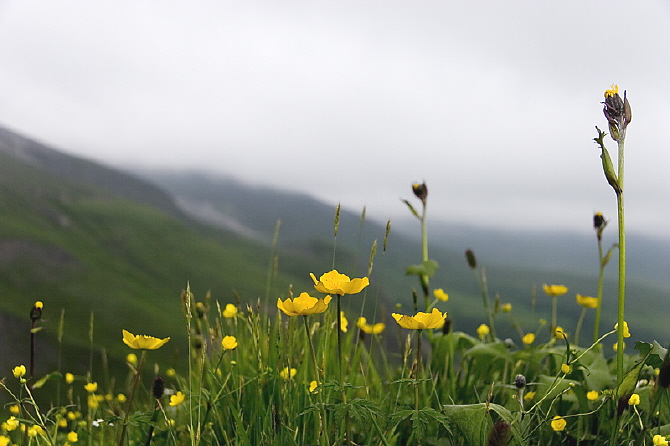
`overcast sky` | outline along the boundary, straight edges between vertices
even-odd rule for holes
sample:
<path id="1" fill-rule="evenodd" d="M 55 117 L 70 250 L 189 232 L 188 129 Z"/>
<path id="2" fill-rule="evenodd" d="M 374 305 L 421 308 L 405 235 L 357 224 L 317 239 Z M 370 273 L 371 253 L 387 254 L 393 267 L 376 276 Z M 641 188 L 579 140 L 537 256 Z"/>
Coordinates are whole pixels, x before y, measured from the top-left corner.
<path id="1" fill-rule="evenodd" d="M 627 91 L 634 117 L 628 131 L 625 178 L 627 225 L 629 231 L 651 231 L 670 237 L 670 99 L 670 1 L 652 1 L 345 1 L 89 1 L 0 0 L 0 124 L 66 151 L 116 165 L 201 168 L 234 175 L 250 182 L 305 191 L 358 211 L 366 204 L 369 216 L 383 219 L 408 213 L 398 198 L 412 198 L 410 183 L 425 180 L 430 190 L 430 217 L 462 222 L 591 231 L 592 213 L 599 210 L 616 222 L 616 200 L 602 173 L 594 126 L 607 129 L 602 109 L 603 92 L 614 82 Z M 616 157 L 616 143 L 608 138 L 609 151 Z"/>

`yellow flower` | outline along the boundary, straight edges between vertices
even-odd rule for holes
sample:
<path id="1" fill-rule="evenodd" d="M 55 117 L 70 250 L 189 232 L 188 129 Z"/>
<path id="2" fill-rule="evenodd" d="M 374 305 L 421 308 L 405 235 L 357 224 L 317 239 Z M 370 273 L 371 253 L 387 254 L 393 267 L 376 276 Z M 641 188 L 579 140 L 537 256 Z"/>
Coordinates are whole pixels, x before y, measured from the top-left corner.
<path id="1" fill-rule="evenodd" d="M 615 353 L 616 352 L 618 351 L 618 342 L 615 342 L 612 347 Z M 624 349 L 626 348 L 626 344 L 624 341 L 623 345 Z"/>
<path id="2" fill-rule="evenodd" d="M 136 336 L 129 332 L 123 329 L 123 342 L 130 347 L 134 349 L 146 349 L 151 350 L 158 349 L 171 339 L 169 337 L 162 339 L 156 338 L 151 336 L 141 335 Z"/>
<path id="3" fill-rule="evenodd" d="M 178 406 L 184 402 L 185 396 L 181 391 L 179 391 L 175 394 L 170 396 L 170 398 L 169 405 L 173 407 Z"/>
<path id="4" fill-rule="evenodd" d="M 84 385 L 85 390 L 90 393 L 94 393 L 96 392 L 98 387 L 97 382 L 92 382 L 94 383 L 88 383 Z"/>
<path id="5" fill-rule="evenodd" d="M 66 373 L 65 376 L 65 380 L 67 384 L 71 384 L 73 383 L 75 378 L 73 374 L 71 373 Z"/>
<path id="6" fill-rule="evenodd" d="M 38 435 L 44 435 L 44 430 L 41 426 L 37 425 L 32 425 L 34 426 L 29 427 L 27 431 L 27 435 L 30 437 L 35 437 Z"/>
<path id="7" fill-rule="evenodd" d="M 18 405 L 11 405 L 9 408 L 9 410 L 10 414 L 14 415 L 18 415 L 20 412 L 20 406 Z"/>
<path id="8" fill-rule="evenodd" d="M 551 426 L 553 430 L 557 432 L 562 431 L 564 430 L 567 424 L 567 423 L 563 417 L 559 416 L 555 416 L 551 422 Z"/>
<path id="9" fill-rule="evenodd" d="M 506 303 L 501 306 L 501 311 L 507 313 L 511 312 L 512 310 L 512 304 L 510 303 Z"/>
<path id="10" fill-rule="evenodd" d="M 288 298 L 283 302 L 279 297 L 277 301 L 277 306 L 281 311 L 290 316 L 307 315 L 322 313 L 327 309 L 332 298 L 329 294 L 323 298 L 318 299 L 309 295 L 308 293 L 304 292 L 294 299 Z"/>
<path id="11" fill-rule="evenodd" d="M 314 380 L 310 382 L 309 387 L 309 392 L 313 394 L 318 393 L 317 387 L 318 389 L 319 383 L 315 380 Z"/>
<path id="12" fill-rule="evenodd" d="M 605 98 L 611 97 L 618 93 L 618 85 L 616 84 L 612 84 L 609 89 L 606 90 L 604 94 Z"/>
<path id="13" fill-rule="evenodd" d="M 10 438 L 6 436 L 2 435 L 0 435 L 0 446 L 8 446 L 10 443 Z"/>
<path id="14" fill-rule="evenodd" d="M 67 440 L 72 443 L 74 443 L 78 441 L 78 435 L 76 432 L 72 431 L 67 434 Z"/>
<path id="15" fill-rule="evenodd" d="M 629 332 L 628 325 L 626 321 L 624 321 L 623 336 L 625 338 L 627 338 L 631 336 Z M 615 330 L 618 330 L 618 322 L 614 327 Z"/>
<path id="16" fill-rule="evenodd" d="M 117 396 L 117 399 L 119 403 L 123 403 L 126 402 L 127 398 L 126 397 L 123 393 L 119 393 Z"/>
<path id="17" fill-rule="evenodd" d="M 222 340 L 222 348 L 225 350 L 230 350 L 235 349 L 238 345 L 238 343 L 236 337 L 232 336 L 225 336 Z"/>
<path id="18" fill-rule="evenodd" d="M 564 339 L 568 337 L 568 333 L 566 333 L 562 327 L 558 326 L 557 326 L 554 331 L 554 336 L 555 338 Z"/>
<path id="19" fill-rule="evenodd" d="M 477 329 L 476 331 L 480 339 L 482 339 L 490 333 L 490 328 L 485 324 L 481 324 Z"/>
<path id="20" fill-rule="evenodd" d="M 5 421 L 2 425 L 3 429 L 8 432 L 12 431 L 16 429 L 20 426 L 20 421 L 12 415 L 10 418 Z"/>
<path id="21" fill-rule="evenodd" d="M 587 308 L 597 308 L 598 306 L 598 299 L 594 297 L 586 296 L 580 294 L 576 294 L 576 302 L 581 306 Z"/>
<path id="22" fill-rule="evenodd" d="M 592 390 L 588 392 L 587 392 L 586 396 L 588 400 L 593 401 L 597 400 L 599 396 L 599 392 L 596 390 Z"/>
<path id="23" fill-rule="evenodd" d="M 531 401 L 534 399 L 536 392 L 534 391 L 530 391 L 526 393 L 523 398 L 526 401 Z"/>
<path id="24" fill-rule="evenodd" d="M 130 364 L 132 365 L 136 365 L 138 361 L 138 360 L 137 356 L 133 353 L 129 353 L 126 357 L 126 361 Z"/>
<path id="25" fill-rule="evenodd" d="M 288 369 L 290 368 L 286 367 L 284 369 L 279 372 L 280 377 L 286 380 L 291 379 L 297 374 L 297 370 L 294 368 Z"/>
<path id="26" fill-rule="evenodd" d="M 561 371 L 566 374 L 568 374 L 572 372 L 572 366 L 564 363 L 564 364 L 561 365 Z"/>
<path id="27" fill-rule="evenodd" d="M 362 331 L 367 334 L 379 334 L 383 332 L 385 328 L 385 324 L 383 323 L 367 324 L 367 321 L 365 317 L 360 317 L 357 321 L 356 326 Z"/>
<path id="28" fill-rule="evenodd" d="M 402 328 L 411 329 L 426 329 L 439 328 L 444 324 L 444 320 L 447 316 L 447 313 L 440 312 L 437 308 L 433 308 L 431 313 L 418 312 L 415 316 L 410 316 L 394 313 L 391 315 Z"/>
<path id="29" fill-rule="evenodd" d="M 433 293 L 435 298 L 436 298 L 441 301 L 445 302 L 448 301 L 449 297 L 447 293 L 446 294 L 442 288 L 437 288 L 439 289 L 435 289 Z"/>
<path id="30" fill-rule="evenodd" d="M 170 368 L 166 370 L 166 376 L 170 377 L 174 377 L 176 376 L 176 372 L 175 369 L 171 368 Z"/>
<path id="31" fill-rule="evenodd" d="M 634 393 L 635 394 L 632 394 L 628 401 L 628 404 L 632 406 L 636 406 L 636 405 L 640 404 L 640 397 L 639 395 Z"/>
<path id="32" fill-rule="evenodd" d="M 533 344 L 535 340 L 535 336 L 536 337 L 534 333 L 528 333 L 523 336 L 522 341 L 524 344 L 529 345 Z"/>
<path id="33" fill-rule="evenodd" d="M 36 301 L 34 305 L 34 307 L 38 309 L 42 309 L 43 307 L 43 303 L 40 301 Z"/>
<path id="34" fill-rule="evenodd" d="M 312 279 L 316 290 L 325 294 L 337 294 L 341 296 L 347 294 L 356 294 L 369 285 L 369 280 L 367 277 L 351 279 L 346 275 L 338 273 L 336 269 L 322 275 L 318 281 L 313 273 L 309 273 Z"/>
<path id="35" fill-rule="evenodd" d="M 343 310 L 340 313 L 340 319 L 341 331 L 345 333 L 348 331 L 348 321 Z"/>
<path id="36" fill-rule="evenodd" d="M 26 368 L 24 365 L 21 365 L 14 367 L 12 371 L 15 378 L 22 378 L 26 373 Z"/>
<path id="37" fill-rule="evenodd" d="M 222 316 L 225 318 L 232 318 L 236 316 L 238 311 L 236 306 L 233 304 L 228 304 L 227 303 L 225 308 L 222 312 Z"/>
<path id="38" fill-rule="evenodd" d="M 566 286 L 562 285 L 550 285 L 544 284 L 543 287 L 544 292 L 549 296 L 553 297 L 557 297 L 562 295 L 568 292 L 568 288 Z"/>
<path id="39" fill-rule="evenodd" d="M 668 446 L 669 444 L 665 436 L 659 435 L 658 434 L 653 436 L 653 445 L 656 446 Z"/>

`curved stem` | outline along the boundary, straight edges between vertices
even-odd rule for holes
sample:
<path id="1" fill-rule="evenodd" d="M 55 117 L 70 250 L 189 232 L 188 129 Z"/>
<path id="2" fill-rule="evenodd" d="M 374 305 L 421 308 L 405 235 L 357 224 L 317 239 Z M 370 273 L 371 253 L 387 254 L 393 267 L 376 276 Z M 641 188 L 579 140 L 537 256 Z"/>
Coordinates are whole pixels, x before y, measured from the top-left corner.
<path id="1" fill-rule="evenodd" d="M 132 403 L 139 380 L 146 355 L 146 350 L 142 350 L 140 361 L 137 368 L 131 391 L 130 397 L 129 397 L 125 415 L 124 417 L 122 430 L 118 445 L 123 446 L 127 430 L 129 415 Z"/>

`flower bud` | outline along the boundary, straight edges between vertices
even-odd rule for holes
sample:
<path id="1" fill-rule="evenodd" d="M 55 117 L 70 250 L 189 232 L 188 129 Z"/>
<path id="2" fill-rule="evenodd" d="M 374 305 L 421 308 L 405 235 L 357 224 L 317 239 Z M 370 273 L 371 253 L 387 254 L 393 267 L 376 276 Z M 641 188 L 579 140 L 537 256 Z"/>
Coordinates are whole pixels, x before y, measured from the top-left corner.
<path id="1" fill-rule="evenodd" d="M 477 266 L 477 264 L 474 252 L 470 249 L 468 249 L 465 254 L 466 256 L 467 262 L 470 267 L 470 268 L 475 269 Z"/>
<path id="2" fill-rule="evenodd" d="M 632 113 L 630 105 L 626 97 L 626 93 L 624 90 L 624 100 L 619 95 L 617 85 L 612 85 L 604 94 L 605 98 L 603 112 L 607 120 L 611 136 L 614 140 L 619 141 L 621 134 L 632 120 Z"/>
<path id="3" fill-rule="evenodd" d="M 30 315 L 30 319 L 34 322 L 40 319 L 41 319 L 43 308 L 43 304 L 41 301 L 37 301 L 31 310 Z"/>
<path id="4" fill-rule="evenodd" d="M 426 184 L 425 182 L 420 184 L 415 182 L 412 186 L 412 188 L 413 192 L 417 198 L 419 198 L 423 203 L 427 199 L 427 195 L 428 193 Z"/>
<path id="5" fill-rule="evenodd" d="M 515 378 L 515 386 L 519 389 L 523 389 L 526 385 L 526 379 L 524 375 L 520 374 L 517 374 Z"/>
<path id="6" fill-rule="evenodd" d="M 152 393 L 155 399 L 161 399 L 164 393 L 165 388 L 164 381 L 161 377 L 156 377 L 153 384 Z"/>
<path id="7" fill-rule="evenodd" d="M 498 420 L 491 426 L 488 437 L 487 442 L 487 446 L 505 446 L 508 444 L 511 437 L 511 428 L 510 424 L 503 420 Z"/>

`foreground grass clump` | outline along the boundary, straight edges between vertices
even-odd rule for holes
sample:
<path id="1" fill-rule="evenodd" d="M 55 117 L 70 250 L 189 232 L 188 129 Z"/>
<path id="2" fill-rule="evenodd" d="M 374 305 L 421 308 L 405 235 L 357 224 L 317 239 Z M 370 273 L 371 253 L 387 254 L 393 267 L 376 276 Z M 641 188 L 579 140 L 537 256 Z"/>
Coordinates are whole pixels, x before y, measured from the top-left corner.
<path id="1" fill-rule="evenodd" d="M 482 314 L 479 326 L 470 332 L 452 331 L 448 292 L 443 288 L 433 288 L 438 264 L 429 258 L 426 222 L 428 187 L 417 183 L 411 189 L 422 205 L 419 213 L 409 201 L 405 202 L 421 224 L 421 263 L 407 267 L 406 274 L 418 278 L 419 291 L 413 293 L 413 308 L 388 313 L 377 300 L 375 291 L 382 275 L 372 268 L 378 247 L 374 243 L 366 273 L 353 278 L 338 271 L 334 252 L 332 270 L 322 274 L 305 271 L 315 287 L 295 293 L 290 284 L 274 308 L 195 296 L 188 285 L 180 294 L 185 323 L 176 327 L 118 327 L 118 338 L 105 340 L 109 346 L 126 344 L 127 376 L 110 376 L 105 370 L 78 376 L 61 369 L 42 377 L 34 376 L 34 362 L 40 360 L 34 344 L 46 308 L 38 301 L 30 311 L 31 362 L 5 371 L 0 386 L 8 402 L 0 413 L 0 446 L 13 445 L 374 445 L 604 445 L 637 444 L 667 445 L 670 434 L 670 355 L 659 343 L 636 342 L 634 354 L 625 354 L 624 343 L 635 330 L 624 321 L 625 259 L 620 259 L 620 289 L 617 320 L 601 320 L 602 274 L 615 247 L 604 253 L 600 241 L 607 222 L 598 212 L 594 219 L 600 259 L 597 297 L 576 294 L 574 303 L 583 309 L 578 321 L 559 320 L 559 311 L 570 288 L 562 284 L 544 284 L 543 290 L 552 308 L 532 329 L 515 322 L 513 306 L 490 299 L 485 272 L 470 249 L 464 257 L 481 289 Z M 613 87 L 606 94 L 606 118 L 622 150 L 625 126 L 630 122 L 630 108 Z M 152 363 L 153 350 L 165 349 L 181 330 L 186 330 L 188 343 L 170 364 Z M 623 221 L 622 168 L 616 176 L 599 131 L 605 174 L 619 201 Z M 581 325 L 590 309 L 597 317 L 592 341 L 580 345 Z M 503 315 L 517 332 L 516 338 L 502 339 L 496 335 Z M 620 223 L 619 255 L 626 236 Z M 335 238 L 339 223 L 339 206 L 335 221 Z M 381 250 L 386 251 L 389 226 Z M 152 335 L 132 334 L 147 329 Z"/>

